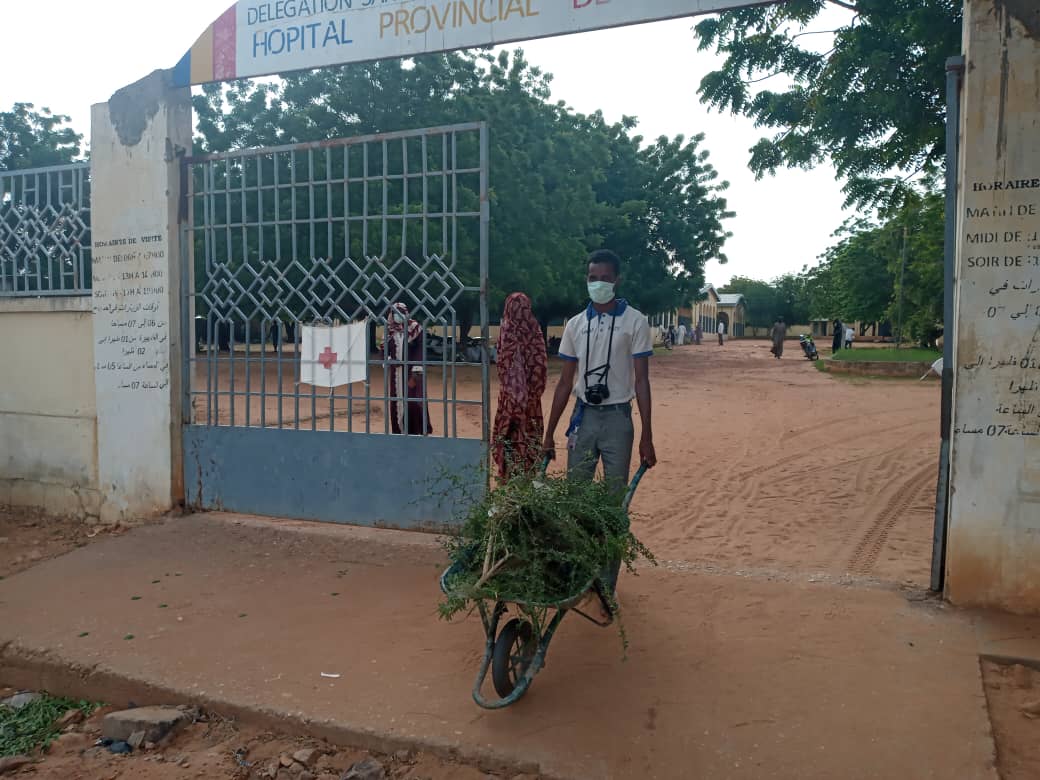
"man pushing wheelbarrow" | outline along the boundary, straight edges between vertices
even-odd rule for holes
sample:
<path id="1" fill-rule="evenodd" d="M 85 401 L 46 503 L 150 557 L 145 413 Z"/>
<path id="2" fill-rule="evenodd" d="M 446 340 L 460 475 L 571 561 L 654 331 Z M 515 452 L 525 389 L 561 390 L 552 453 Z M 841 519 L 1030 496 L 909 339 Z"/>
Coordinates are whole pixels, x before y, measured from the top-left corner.
<path id="1" fill-rule="evenodd" d="M 540 405 L 500 399 L 494 454 L 499 484 L 469 515 L 451 550 L 453 563 L 440 580 L 447 599 L 441 610 L 446 618 L 477 604 L 487 638 L 485 657 L 472 694 L 477 703 L 491 710 L 508 706 L 521 698 L 544 663 L 549 642 L 567 611 L 574 611 L 600 626 L 611 625 L 618 609 L 614 591 L 622 562 L 631 567 L 639 556 L 653 558 L 630 532 L 627 510 L 641 477 L 656 464 L 651 425 L 649 358 L 653 353 L 648 320 L 616 295 L 620 278 L 620 261 L 614 253 L 602 249 L 588 257 L 589 307 L 567 323 L 559 353 L 565 364 L 554 396 L 542 450 L 546 459 L 541 470 L 532 469 L 531 437 L 540 427 Z M 499 363 L 503 394 L 520 387 L 516 362 L 520 360 L 537 396 L 544 384 L 545 371 L 529 333 L 519 337 L 511 328 L 536 326 L 525 299 L 510 296 L 499 343 L 506 345 L 507 364 Z M 545 477 L 545 467 L 555 454 L 554 434 L 572 393 L 577 398 L 567 431 L 568 461 L 566 480 Z M 639 447 L 641 468 L 629 483 L 634 435 L 632 400 L 638 404 L 642 429 Z M 489 669 L 499 700 L 488 701 L 480 691 Z M 503 410 L 534 409 L 530 418 L 502 421 Z M 515 614 L 499 632 L 499 622 L 508 611 Z M 605 479 L 593 481 L 600 461 Z M 522 441 L 501 434 L 523 431 Z M 515 342 L 528 348 L 511 351 L 508 345 Z"/>

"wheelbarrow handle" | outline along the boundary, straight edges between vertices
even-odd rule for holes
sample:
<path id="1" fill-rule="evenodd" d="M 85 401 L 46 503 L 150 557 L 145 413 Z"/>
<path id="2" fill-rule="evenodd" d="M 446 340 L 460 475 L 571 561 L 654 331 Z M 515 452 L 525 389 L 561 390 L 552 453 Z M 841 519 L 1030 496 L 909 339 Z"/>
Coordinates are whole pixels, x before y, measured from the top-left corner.
<path id="1" fill-rule="evenodd" d="M 640 466 L 630 483 L 624 499 L 622 505 L 623 510 L 627 511 L 634 497 L 638 487 L 643 478 L 651 466 L 644 461 Z"/>

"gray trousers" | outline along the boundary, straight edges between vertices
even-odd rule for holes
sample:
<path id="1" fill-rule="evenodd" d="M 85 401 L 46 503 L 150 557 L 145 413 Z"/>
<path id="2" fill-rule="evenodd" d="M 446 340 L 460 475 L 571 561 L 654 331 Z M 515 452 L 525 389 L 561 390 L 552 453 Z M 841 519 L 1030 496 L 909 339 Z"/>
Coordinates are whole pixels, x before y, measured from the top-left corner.
<path id="1" fill-rule="evenodd" d="M 597 464 L 602 458 L 605 481 L 621 492 L 627 488 L 630 475 L 634 433 L 631 403 L 598 406 L 585 406 L 583 418 L 577 433 L 575 446 L 568 451 L 568 474 L 570 478 L 591 481 L 594 477 Z"/>
<path id="2" fill-rule="evenodd" d="M 598 463 L 602 458 L 605 482 L 617 491 L 619 504 L 628 486 L 634 437 L 631 403 L 600 406 L 586 406 L 581 424 L 578 430 L 575 446 L 568 451 L 568 478 L 593 481 Z M 600 582 L 605 592 L 603 596 L 609 596 L 615 592 L 622 562 L 617 559 L 600 574 Z"/>

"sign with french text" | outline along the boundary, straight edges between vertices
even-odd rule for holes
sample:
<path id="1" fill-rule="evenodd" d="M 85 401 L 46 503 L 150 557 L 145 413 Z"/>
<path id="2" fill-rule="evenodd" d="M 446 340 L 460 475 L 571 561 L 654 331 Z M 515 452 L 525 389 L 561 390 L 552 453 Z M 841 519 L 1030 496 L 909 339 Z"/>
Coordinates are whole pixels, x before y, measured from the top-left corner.
<path id="1" fill-rule="evenodd" d="M 503 44 L 518 41 L 703 14 L 762 4 L 759 0 L 489 0 L 241 0 L 219 17 L 204 33 L 174 69 L 174 85 L 184 86 L 365 61 L 413 56 L 426 53 Z"/>

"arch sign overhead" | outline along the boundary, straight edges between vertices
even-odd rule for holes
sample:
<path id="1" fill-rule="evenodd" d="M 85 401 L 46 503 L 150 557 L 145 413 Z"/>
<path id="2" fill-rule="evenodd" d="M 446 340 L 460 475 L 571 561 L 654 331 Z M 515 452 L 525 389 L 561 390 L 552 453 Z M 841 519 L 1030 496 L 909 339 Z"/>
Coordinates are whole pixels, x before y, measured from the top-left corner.
<path id="1" fill-rule="evenodd" d="M 363 61 L 414 56 L 425 53 L 502 44 L 517 41 L 715 12 L 762 3 L 757 0 L 239 0 L 209 27 L 174 69 L 174 84 L 185 86 Z"/>

